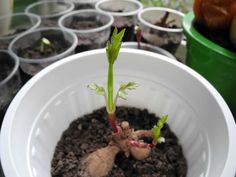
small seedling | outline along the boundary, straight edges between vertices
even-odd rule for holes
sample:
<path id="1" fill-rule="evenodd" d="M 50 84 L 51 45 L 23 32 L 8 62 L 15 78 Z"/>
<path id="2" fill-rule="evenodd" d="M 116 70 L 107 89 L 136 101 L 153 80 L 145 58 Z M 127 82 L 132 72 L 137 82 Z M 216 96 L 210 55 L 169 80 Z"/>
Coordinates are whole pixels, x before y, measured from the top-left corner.
<path id="1" fill-rule="evenodd" d="M 167 116 L 163 116 L 157 123 L 152 130 L 137 130 L 135 131 L 130 127 L 129 122 L 125 121 L 121 122 L 122 123 L 117 122 L 115 113 L 117 100 L 120 98 L 126 100 L 128 96 L 128 91 L 136 89 L 138 85 L 134 82 L 128 82 L 121 84 L 118 90 L 114 96 L 114 83 L 113 66 L 118 56 L 121 46 L 121 42 L 125 32 L 125 29 L 118 33 L 118 29 L 115 29 L 112 36 L 111 41 L 107 43 L 106 49 L 106 53 L 108 62 L 108 70 L 107 87 L 107 91 L 104 87 L 94 83 L 88 85 L 88 89 L 89 88 L 94 91 L 99 95 L 104 96 L 106 103 L 106 108 L 108 116 L 108 121 L 112 129 L 111 139 L 108 146 L 97 150 L 86 157 L 83 162 L 85 171 L 89 177 L 102 177 L 107 175 L 112 168 L 115 160 L 116 154 L 119 152 L 123 152 L 127 157 L 131 155 L 138 160 L 142 160 L 149 156 L 151 149 L 155 147 L 157 143 L 164 142 L 164 138 L 161 135 L 161 130 L 167 120 Z M 149 137 L 153 139 L 151 144 L 147 143 L 142 140 L 143 137 Z"/>
<path id="2" fill-rule="evenodd" d="M 136 34 L 137 46 L 138 49 L 141 49 L 141 44 L 142 32 L 140 27 L 138 26 L 136 30 Z"/>
<path id="3" fill-rule="evenodd" d="M 51 43 L 48 39 L 43 37 L 42 39 L 41 37 L 40 48 L 40 52 L 43 53 L 45 49 L 46 44 L 47 46 L 51 45 Z"/>

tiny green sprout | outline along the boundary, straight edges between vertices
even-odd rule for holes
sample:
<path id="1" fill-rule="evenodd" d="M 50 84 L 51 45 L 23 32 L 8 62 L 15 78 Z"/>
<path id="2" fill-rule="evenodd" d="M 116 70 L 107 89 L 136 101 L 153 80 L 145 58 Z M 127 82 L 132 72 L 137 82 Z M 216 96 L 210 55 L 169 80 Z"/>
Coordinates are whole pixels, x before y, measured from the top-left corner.
<path id="1" fill-rule="evenodd" d="M 51 43 L 47 38 L 43 37 L 42 39 L 41 37 L 40 47 L 40 51 L 43 52 L 44 52 L 45 46 L 45 45 L 49 45 L 47 46 L 51 45 Z"/>
<path id="2" fill-rule="evenodd" d="M 165 140 L 164 138 L 160 136 L 161 132 L 161 130 L 163 127 L 168 118 L 168 115 L 164 115 L 166 116 L 162 116 L 155 126 L 152 128 L 153 136 L 153 140 L 152 144 L 155 145 L 158 143 L 161 143 L 165 141 Z"/>

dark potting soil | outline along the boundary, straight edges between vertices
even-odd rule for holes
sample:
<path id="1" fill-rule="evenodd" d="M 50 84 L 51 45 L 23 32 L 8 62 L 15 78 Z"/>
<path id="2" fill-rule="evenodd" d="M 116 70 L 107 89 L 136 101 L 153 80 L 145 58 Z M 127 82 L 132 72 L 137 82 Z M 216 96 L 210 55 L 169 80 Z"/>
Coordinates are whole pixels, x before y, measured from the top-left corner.
<path id="1" fill-rule="evenodd" d="M 1 126 L 5 113 L 11 101 L 21 86 L 21 82 L 20 78 L 18 74 L 16 74 L 12 76 L 10 80 L 9 80 L 1 87 L 0 94 L 0 126 Z M 1 82 L 9 76 L 13 70 L 15 65 L 14 61 L 9 58 L 9 55 L 5 53 L 1 53 L 0 56 L 0 82 Z"/>
<path id="2" fill-rule="evenodd" d="M 2 81 L 11 73 L 14 66 L 14 63 L 11 63 L 7 61 L 11 61 L 6 59 L 8 58 L 1 60 L 0 61 L 0 82 Z M 0 126 L 3 120 L 3 118 L 5 114 L 6 110 L 8 106 L 8 104 L 4 105 L 1 104 L 0 107 Z M 0 57 L 5 57 L 1 55 Z M 1 97 L 1 93 L 0 95 Z"/>
<path id="3" fill-rule="evenodd" d="M 22 58 L 35 59 L 39 59 L 51 57 L 59 54 L 62 53 L 70 47 L 70 43 L 66 40 L 59 37 L 61 36 L 49 34 L 51 35 L 48 35 L 46 34 L 42 36 L 46 38 L 52 43 L 49 45 L 45 45 L 44 48 L 43 53 L 40 49 L 41 42 L 41 38 L 36 41 L 33 41 L 33 44 L 31 41 L 19 44 L 21 46 L 17 46 L 17 48 L 18 48 L 16 52 L 18 56 Z"/>
<path id="4" fill-rule="evenodd" d="M 14 67 L 14 63 L 9 61 L 12 61 L 10 60 L 6 57 L 4 55 L 0 55 L 0 57 L 2 57 L 5 59 L 1 59 L 0 62 L 0 82 L 4 80 L 12 71 Z"/>
<path id="5" fill-rule="evenodd" d="M 222 47 L 227 49 L 233 52 L 236 52 L 236 47 L 231 43 L 229 34 L 231 33 L 227 30 L 213 31 L 209 31 L 209 29 L 203 25 L 196 22 L 193 22 L 193 26 L 195 27 L 197 31 L 209 40 L 217 44 Z"/>
<path id="6" fill-rule="evenodd" d="M 52 177 L 83 177 L 81 169 L 81 159 L 90 153 L 98 149 L 106 146 L 108 142 L 108 138 L 111 132 L 110 128 L 107 121 L 106 112 L 105 108 L 102 108 L 84 116 L 72 122 L 67 130 L 63 134 L 56 147 L 51 165 L 51 173 Z M 178 144 L 178 140 L 167 124 L 163 127 L 162 136 L 166 138 L 166 142 L 162 144 L 158 144 L 152 151 L 149 157 L 141 161 L 136 160 L 131 157 L 126 158 L 122 152 L 116 156 L 115 164 L 112 170 L 107 177 L 181 177 L 185 177 L 187 172 L 187 166 L 185 158 L 183 155 L 181 146 Z M 149 113 L 146 109 L 142 110 L 136 108 L 118 107 L 116 112 L 119 121 L 127 120 L 134 129 L 151 129 L 158 119 L 154 114 Z"/>
<path id="7" fill-rule="evenodd" d="M 75 10 L 89 9 L 94 9 L 94 4 L 90 3 L 77 3 L 79 4 L 75 4 Z"/>

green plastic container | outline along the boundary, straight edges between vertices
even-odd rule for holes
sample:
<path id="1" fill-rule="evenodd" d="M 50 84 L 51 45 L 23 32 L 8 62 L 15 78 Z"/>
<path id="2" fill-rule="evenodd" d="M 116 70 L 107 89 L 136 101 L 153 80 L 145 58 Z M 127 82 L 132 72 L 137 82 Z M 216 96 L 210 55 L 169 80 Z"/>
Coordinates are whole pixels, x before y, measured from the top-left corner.
<path id="1" fill-rule="evenodd" d="M 192 23 L 194 19 L 194 14 L 191 12 L 186 15 L 183 19 L 183 25 L 184 33 L 187 39 L 187 47 L 186 64 L 193 69 L 199 73 L 204 77 L 218 90 L 225 100 L 230 108 L 236 120 L 236 53 L 230 51 L 220 46 L 215 43 L 210 41 L 199 33 L 194 27 Z"/>

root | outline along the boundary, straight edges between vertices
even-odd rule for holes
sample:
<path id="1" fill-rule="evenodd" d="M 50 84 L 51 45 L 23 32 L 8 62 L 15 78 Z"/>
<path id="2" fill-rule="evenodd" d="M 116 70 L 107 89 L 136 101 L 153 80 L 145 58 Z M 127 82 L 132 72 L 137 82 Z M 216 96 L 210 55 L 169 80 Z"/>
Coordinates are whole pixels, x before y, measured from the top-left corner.
<path id="1" fill-rule="evenodd" d="M 121 150 L 116 146 L 111 145 L 107 146 L 107 147 L 99 149 L 92 153 L 84 160 L 85 170 L 88 174 L 91 177 L 102 177 L 108 175 L 109 171 L 112 169 L 115 159 L 116 154 Z"/>
<path id="2" fill-rule="evenodd" d="M 142 160 L 149 156 L 151 149 L 153 146 L 150 144 L 148 144 L 139 139 L 143 137 L 153 137 L 153 134 L 151 130 L 141 130 L 135 131 L 131 129 L 128 122 L 125 121 L 120 124 L 120 126 L 117 126 L 117 132 L 112 134 L 111 140 L 108 146 L 97 150 L 89 155 L 83 162 L 86 173 L 91 177 L 103 177 L 107 175 L 112 168 L 115 160 L 115 158 L 118 152 L 122 151 L 127 157 L 131 154 L 134 158 L 138 160 Z"/>
<path id="3" fill-rule="evenodd" d="M 132 147 L 131 146 L 130 151 L 133 157 L 137 160 L 142 160 L 148 157 L 151 151 L 151 148 L 144 148 L 136 147 Z"/>

